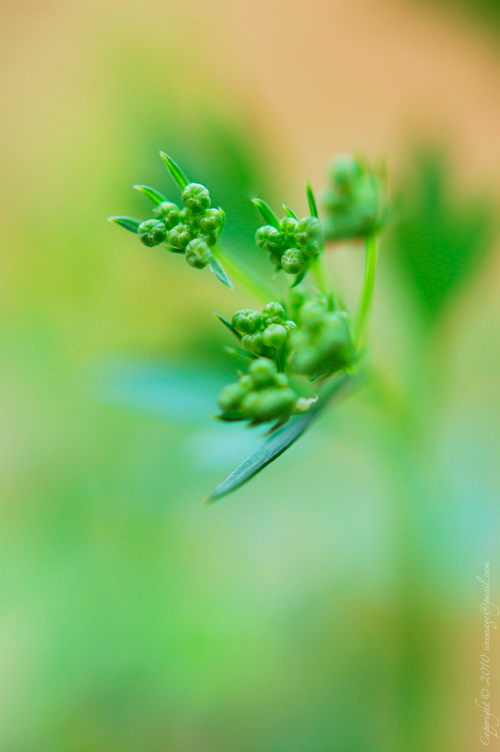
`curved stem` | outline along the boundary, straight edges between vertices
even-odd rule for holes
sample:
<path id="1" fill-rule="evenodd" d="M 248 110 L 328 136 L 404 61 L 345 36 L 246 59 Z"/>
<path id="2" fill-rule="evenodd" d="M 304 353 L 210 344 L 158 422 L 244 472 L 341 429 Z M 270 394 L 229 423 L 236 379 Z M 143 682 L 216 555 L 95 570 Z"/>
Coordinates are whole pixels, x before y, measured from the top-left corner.
<path id="1" fill-rule="evenodd" d="M 311 261 L 310 265 L 310 269 L 313 275 L 317 285 L 321 293 L 326 296 L 331 303 L 333 310 L 339 310 L 339 301 L 335 293 L 328 271 L 324 262 L 324 252 L 322 252 Z"/>
<path id="2" fill-rule="evenodd" d="M 227 253 L 219 246 L 213 246 L 212 251 L 213 255 L 220 261 L 230 276 L 234 279 L 256 297 L 266 303 L 272 301 L 276 296 L 276 291 L 263 279 L 241 260 L 237 260 Z"/>
<path id="3" fill-rule="evenodd" d="M 369 235 L 366 239 L 366 250 L 365 273 L 362 292 L 355 327 L 355 340 L 357 347 L 361 349 L 363 346 L 373 294 L 377 259 L 378 250 L 377 245 L 377 239 L 375 235 Z"/>

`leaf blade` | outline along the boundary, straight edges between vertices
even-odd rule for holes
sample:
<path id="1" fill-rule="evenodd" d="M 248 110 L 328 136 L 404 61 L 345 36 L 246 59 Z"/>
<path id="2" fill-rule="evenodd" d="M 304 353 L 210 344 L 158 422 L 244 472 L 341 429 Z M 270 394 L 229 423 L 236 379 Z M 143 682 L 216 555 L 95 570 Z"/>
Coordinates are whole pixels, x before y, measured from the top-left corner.
<path id="1" fill-rule="evenodd" d="M 306 184 L 306 192 L 308 203 L 309 209 L 311 216 L 316 217 L 314 218 L 319 218 L 317 204 L 311 184 L 308 181 Z"/>
<path id="2" fill-rule="evenodd" d="M 222 283 L 231 289 L 234 287 L 232 283 L 224 269 L 218 260 L 214 256 L 209 264 L 209 268 Z"/>
<path id="3" fill-rule="evenodd" d="M 181 169 L 173 159 L 163 151 L 160 151 L 160 155 L 168 170 L 172 178 L 181 190 L 181 191 L 188 185 L 189 181 Z"/>
<path id="4" fill-rule="evenodd" d="M 123 216 L 118 215 L 107 217 L 108 221 L 118 225 L 124 228 L 133 233 L 137 233 L 138 227 L 142 222 L 142 220 L 133 217 Z"/>
<path id="5" fill-rule="evenodd" d="M 252 202 L 259 212 L 266 223 L 278 229 L 279 229 L 279 220 L 272 210 L 270 206 L 266 202 L 259 198 L 253 198 Z"/>
<path id="6" fill-rule="evenodd" d="M 221 314 L 217 312 L 213 312 L 213 316 L 223 324 L 240 342 L 241 340 L 241 335 L 229 320 Z"/>
<path id="7" fill-rule="evenodd" d="M 333 377 L 324 390 L 320 399 L 306 414 L 292 417 L 283 427 L 272 433 L 259 449 L 242 462 L 219 484 L 206 500 L 206 504 L 212 503 L 237 490 L 280 456 L 300 438 L 322 411 L 331 401 L 335 397 L 339 398 L 349 387 L 353 388 L 359 380 L 348 373 L 344 372 Z"/>
<path id="8" fill-rule="evenodd" d="M 143 185 L 133 185 L 133 188 L 141 193 L 151 200 L 156 206 L 164 202 L 168 201 L 167 197 L 166 197 L 160 192 L 153 188 L 149 186 Z"/>

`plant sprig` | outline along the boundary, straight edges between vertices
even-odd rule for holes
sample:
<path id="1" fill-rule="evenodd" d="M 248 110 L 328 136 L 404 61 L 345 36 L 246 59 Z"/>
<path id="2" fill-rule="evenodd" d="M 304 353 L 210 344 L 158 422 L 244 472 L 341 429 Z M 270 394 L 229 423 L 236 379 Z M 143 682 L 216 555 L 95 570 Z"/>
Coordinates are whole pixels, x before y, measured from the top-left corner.
<path id="1" fill-rule="evenodd" d="M 258 228 L 255 237 L 257 247 L 268 255 L 276 275 L 283 273 L 292 279 L 285 294 L 240 259 L 225 251 L 220 240 L 226 217 L 223 209 L 212 207 L 209 189 L 201 183 L 190 182 L 178 164 L 164 152 L 159 153 L 181 195 L 181 203 L 173 203 L 161 192 L 144 184 L 133 186 L 153 203 L 152 216 L 145 220 L 122 216 L 109 217 L 111 221 L 136 234 L 144 246 L 164 246 L 170 252 L 183 255 L 190 266 L 197 269 L 208 267 L 223 284 L 232 288 L 231 277 L 264 305 L 261 309 L 243 309 L 235 312 L 230 319 L 219 313 L 213 314 L 238 342 L 238 346 L 226 346 L 224 351 L 248 363 L 247 372 L 240 372 L 238 380 L 224 388 L 218 399 L 220 413 L 215 417 L 226 422 L 245 421 L 251 426 L 268 424 L 272 435 L 261 451 L 238 467 L 216 490 L 209 499 L 213 501 L 240 486 L 282 453 L 307 429 L 313 418 L 345 384 L 356 376 L 364 353 L 376 273 L 377 237 L 383 223 L 385 200 L 380 179 L 359 159 L 343 156 L 336 159 L 331 170 L 332 185 L 325 194 L 326 221 L 320 221 L 317 202 L 311 185 L 306 182 L 306 195 L 309 214 L 301 218 L 289 205 L 283 204 L 284 216 L 280 218 L 262 198 L 254 198 L 253 203 L 265 224 Z M 365 272 L 358 308 L 352 317 L 346 309 L 325 262 L 325 242 L 361 236 L 366 240 Z"/>

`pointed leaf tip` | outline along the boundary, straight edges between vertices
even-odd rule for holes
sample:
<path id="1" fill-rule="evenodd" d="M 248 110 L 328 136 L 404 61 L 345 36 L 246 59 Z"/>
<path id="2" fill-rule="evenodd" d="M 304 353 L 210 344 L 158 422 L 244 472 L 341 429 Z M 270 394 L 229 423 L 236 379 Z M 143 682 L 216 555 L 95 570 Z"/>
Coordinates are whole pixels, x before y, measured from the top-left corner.
<path id="1" fill-rule="evenodd" d="M 316 217 L 314 218 L 319 218 L 316 200 L 314 194 L 311 184 L 307 181 L 305 186 L 309 209 L 311 216 Z"/>
<path id="2" fill-rule="evenodd" d="M 233 289 L 234 287 L 226 272 L 218 260 L 214 256 L 209 266 L 210 269 L 221 282 L 229 288 Z"/>
<path id="3" fill-rule="evenodd" d="M 155 205 L 168 201 L 167 197 L 166 197 L 160 192 L 153 188 L 149 186 L 143 185 L 133 185 L 133 188 L 141 193 L 151 200 Z"/>
<path id="4" fill-rule="evenodd" d="M 142 221 L 141 219 L 125 216 L 109 216 L 107 220 L 124 228 L 131 232 L 137 233 L 138 228 Z"/>
<path id="5" fill-rule="evenodd" d="M 182 190 L 188 185 L 189 181 L 181 169 L 173 159 L 163 151 L 160 151 L 160 155 L 166 166 L 172 178 L 177 185 Z"/>
<path id="6" fill-rule="evenodd" d="M 252 202 L 259 212 L 266 223 L 278 229 L 279 227 L 279 220 L 272 210 L 270 206 L 266 202 L 259 198 L 253 198 Z"/>

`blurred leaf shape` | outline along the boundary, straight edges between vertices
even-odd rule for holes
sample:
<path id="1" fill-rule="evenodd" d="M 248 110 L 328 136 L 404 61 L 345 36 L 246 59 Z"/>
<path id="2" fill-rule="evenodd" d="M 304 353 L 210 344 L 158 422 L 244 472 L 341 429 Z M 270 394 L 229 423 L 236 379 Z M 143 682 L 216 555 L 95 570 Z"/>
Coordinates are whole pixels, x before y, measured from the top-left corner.
<path id="1" fill-rule="evenodd" d="M 186 423 L 196 423 L 205 420 L 214 409 L 216 395 L 225 383 L 224 373 L 209 369 L 208 363 L 202 366 L 179 364 L 164 364 L 160 365 L 119 360 L 98 364 L 93 381 L 98 398 L 105 403 L 118 405 L 141 412 Z"/>
<path id="2" fill-rule="evenodd" d="M 211 503 L 220 499 L 242 486 L 280 456 L 300 438 L 327 405 L 331 404 L 333 398 L 339 399 L 343 396 L 358 383 L 358 378 L 344 372 L 335 376 L 325 383 L 318 400 L 307 413 L 293 417 L 283 426 L 271 434 L 257 450 L 242 462 L 221 482 L 207 499 L 205 503 Z"/>
<path id="3" fill-rule="evenodd" d="M 397 216 L 392 237 L 393 253 L 406 276 L 410 289 L 425 320 L 430 324 L 435 322 L 451 297 L 472 275 L 485 257 L 490 247 L 493 236 L 494 216 L 491 204 L 484 196 L 459 197 L 453 190 L 448 163 L 442 151 L 435 148 L 425 148 L 418 151 L 398 191 L 395 204 Z"/>

